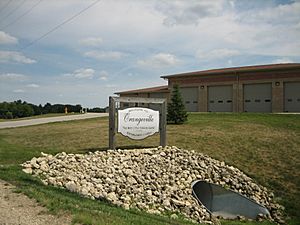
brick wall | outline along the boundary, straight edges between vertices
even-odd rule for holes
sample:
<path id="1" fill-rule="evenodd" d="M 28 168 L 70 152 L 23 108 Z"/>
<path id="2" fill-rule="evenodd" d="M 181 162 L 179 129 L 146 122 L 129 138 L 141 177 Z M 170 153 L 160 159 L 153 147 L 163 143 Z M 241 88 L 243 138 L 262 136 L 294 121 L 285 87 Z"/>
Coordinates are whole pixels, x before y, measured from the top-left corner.
<path id="1" fill-rule="evenodd" d="M 300 81 L 300 69 L 294 69 L 289 71 L 283 71 L 249 72 L 240 74 L 238 73 L 230 74 L 208 75 L 204 76 L 202 75 L 198 77 L 197 75 L 184 77 L 171 77 L 168 79 L 169 83 L 169 89 L 172 89 L 173 84 L 177 83 L 181 87 L 198 87 L 198 112 L 207 112 L 208 108 L 208 86 L 223 85 L 232 85 L 233 90 L 233 94 L 232 98 L 233 102 L 233 112 L 244 112 L 244 94 L 243 85 L 246 84 L 272 83 L 272 112 L 283 112 L 284 108 L 284 82 Z"/>

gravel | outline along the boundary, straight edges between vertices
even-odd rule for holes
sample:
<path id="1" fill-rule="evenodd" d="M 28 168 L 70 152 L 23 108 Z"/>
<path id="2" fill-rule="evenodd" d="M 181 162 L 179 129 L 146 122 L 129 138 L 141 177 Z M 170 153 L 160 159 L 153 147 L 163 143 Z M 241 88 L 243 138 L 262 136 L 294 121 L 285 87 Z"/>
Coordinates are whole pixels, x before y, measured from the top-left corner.
<path id="1" fill-rule="evenodd" d="M 257 184 L 240 170 L 208 156 L 191 150 L 186 150 L 168 146 L 155 148 L 122 150 L 97 151 L 93 153 L 84 154 L 67 154 L 63 152 L 54 156 L 42 153 L 41 157 L 32 159 L 22 164 L 24 172 L 40 177 L 45 185 L 52 185 L 65 188 L 72 192 L 76 192 L 92 199 L 105 199 L 116 205 L 126 209 L 135 208 L 157 214 L 168 215 L 172 218 L 176 218 L 180 214 L 190 220 L 205 223 L 217 223 L 215 218 L 212 219 L 207 211 L 192 195 L 191 183 L 196 180 L 202 180 L 229 188 L 253 200 L 269 209 L 272 217 L 266 219 L 277 222 L 282 222 L 282 207 L 274 201 L 274 195 L 264 187 Z"/>

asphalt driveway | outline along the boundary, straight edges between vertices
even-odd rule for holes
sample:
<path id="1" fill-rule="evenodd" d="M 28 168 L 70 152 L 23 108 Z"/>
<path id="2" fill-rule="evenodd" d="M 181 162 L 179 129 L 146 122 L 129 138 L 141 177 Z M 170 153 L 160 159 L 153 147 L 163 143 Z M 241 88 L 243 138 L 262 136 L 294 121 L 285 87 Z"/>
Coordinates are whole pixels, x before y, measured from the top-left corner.
<path id="1" fill-rule="evenodd" d="M 95 118 L 100 117 L 104 117 L 108 116 L 108 113 L 86 113 L 88 114 L 73 115 L 69 115 L 53 117 L 44 118 L 40 118 L 24 120 L 14 121 L 10 121 L 0 122 L 0 129 L 6 128 L 10 128 L 28 126 L 42 124 L 56 122 L 66 121 L 77 120 Z"/>

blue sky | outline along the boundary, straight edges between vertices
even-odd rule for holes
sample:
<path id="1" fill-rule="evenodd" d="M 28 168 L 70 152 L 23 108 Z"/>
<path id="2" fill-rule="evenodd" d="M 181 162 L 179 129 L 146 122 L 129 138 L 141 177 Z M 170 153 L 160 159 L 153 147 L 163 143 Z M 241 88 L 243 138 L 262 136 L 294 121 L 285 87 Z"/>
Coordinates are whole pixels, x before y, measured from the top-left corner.
<path id="1" fill-rule="evenodd" d="M 37 104 L 54 103 L 80 104 L 86 107 L 105 107 L 108 103 L 108 97 L 118 91 L 166 84 L 161 75 L 208 69 L 261 64 L 300 62 L 300 1 L 253 0 L 249 1 L 221 0 L 203 0 L 167 1 L 143 0 L 101 0 L 78 16 L 38 41 L 36 40 L 55 27 L 93 3 L 93 0 L 52 0 L 0 0 L 0 101 L 12 101 L 20 99 Z"/>

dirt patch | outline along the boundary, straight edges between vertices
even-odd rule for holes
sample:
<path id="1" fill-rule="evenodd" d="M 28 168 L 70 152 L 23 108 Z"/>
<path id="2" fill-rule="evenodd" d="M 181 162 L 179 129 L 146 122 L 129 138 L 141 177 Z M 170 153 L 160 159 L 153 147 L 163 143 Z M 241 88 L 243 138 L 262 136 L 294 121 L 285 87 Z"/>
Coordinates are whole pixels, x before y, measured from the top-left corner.
<path id="1" fill-rule="evenodd" d="M 67 225 L 71 224 L 71 216 L 65 215 L 61 216 L 50 215 L 46 208 L 42 207 L 34 200 L 29 198 L 23 194 L 14 192 L 15 187 L 8 183 L 4 181 L 0 180 L 0 225 L 43 225 L 47 224 L 58 225 Z"/>

